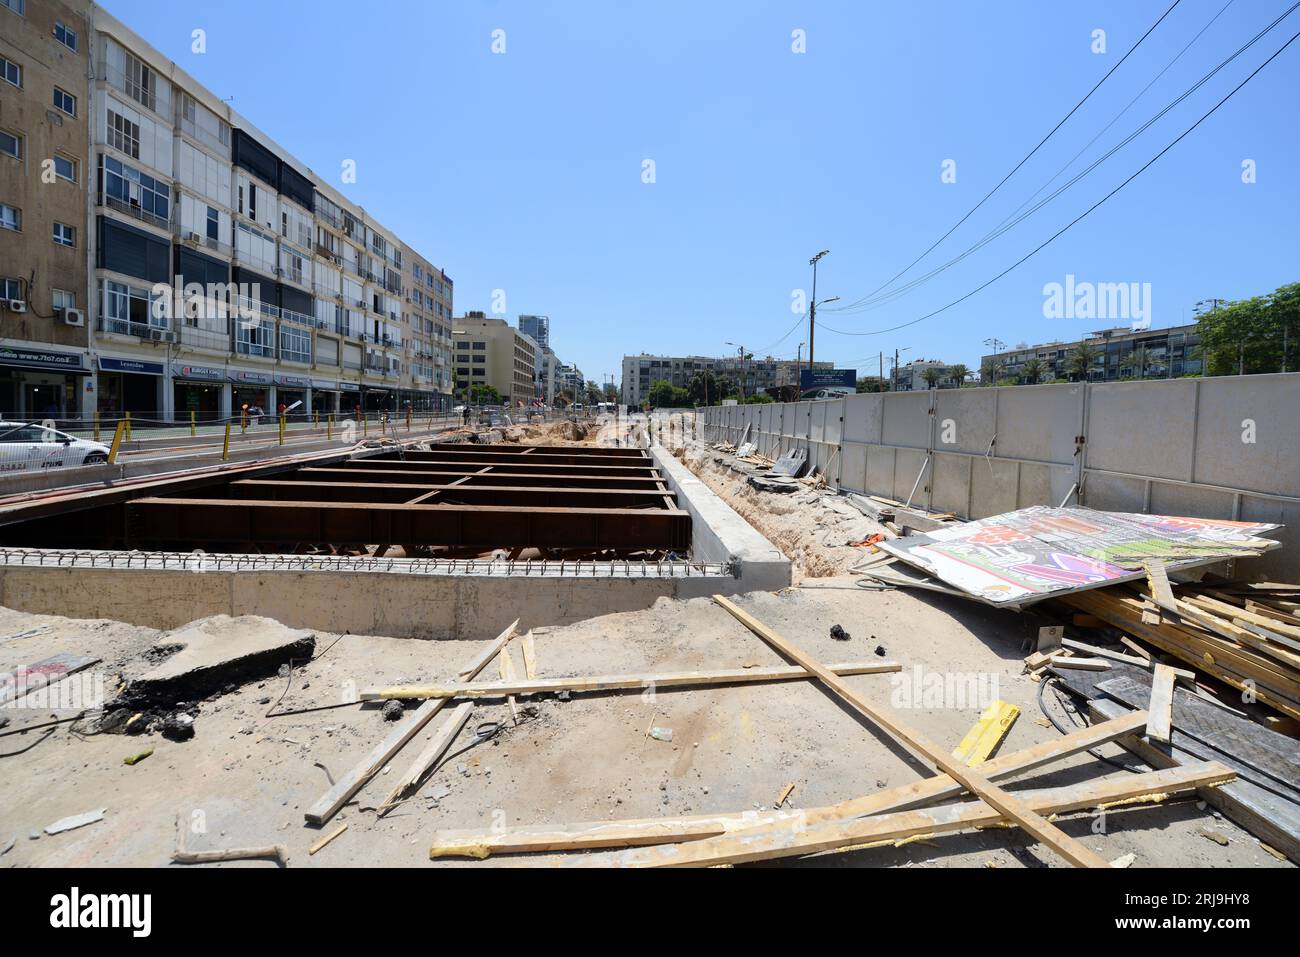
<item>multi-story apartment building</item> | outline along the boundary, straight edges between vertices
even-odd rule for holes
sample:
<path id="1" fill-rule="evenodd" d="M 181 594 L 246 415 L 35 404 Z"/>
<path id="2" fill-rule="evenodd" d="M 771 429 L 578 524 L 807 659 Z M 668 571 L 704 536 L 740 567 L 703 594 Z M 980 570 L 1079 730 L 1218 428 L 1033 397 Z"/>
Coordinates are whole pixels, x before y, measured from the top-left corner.
<path id="1" fill-rule="evenodd" d="M 93 399 L 94 382 L 85 314 L 87 293 L 87 171 L 89 109 L 86 77 L 89 70 L 90 4 L 81 0 L 0 0 L 0 417 L 63 418 Z"/>
<path id="2" fill-rule="evenodd" d="M 502 319 L 487 317 L 483 312 L 471 311 L 466 316 L 455 319 L 452 334 L 455 347 L 455 379 L 457 390 L 463 390 L 479 384 L 495 389 L 510 405 L 517 407 L 531 405 L 535 397 L 535 359 L 538 349 L 536 342 Z"/>
<path id="3" fill-rule="evenodd" d="M 961 385 L 952 374 L 950 365 L 939 360 L 929 359 L 916 359 L 905 364 L 899 365 L 894 374 L 887 378 L 893 391 L 927 391 L 932 387 L 926 377 L 927 372 L 934 370 L 937 376 L 934 383 L 935 388 L 957 388 Z"/>
<path id="4" fill-rule="evenodd" d="M 1087 377 L 1088 381 L 1111 381 L 1130 378 L 1167 378 L 1198 374 L 1203 371 L 1203 361 L 1196 350 L 1201 340 L 1195 323 L 1156 329 L 1134 330 L 1125 326 L 1097 331 L 1079 340 L 1047 343 L 1030 346 L 1020 345 L 1010 350 L 981 357 L 982 375 L 987 376 L 990 369 L 996 369 L 999 379 L 1021 379 L 1027 361 L 1038 359 L 1043 367 L 1042 381 L 1079 378 L 1069 371 L 1068 357 L 1081 345 L 1086 345 L 1093 356 Z"/>
<path id="5" fill-rule="evenodd" d="M 51 153 L 58 177 L 81 190 L 69 237 L 82 265 L 63 268 L 64 304 L 85 307 L 81 344 L 89 355 L 79 370 L 62 356 L 65 397 L 72 394 L 72 376 L 85 379 L 63 406 L 64 415 L 131 412 L 142 417 L 226 416 L 246 405 L 272 411 L 280 405 L 301 412 L 444 407 L 450 403 L 452 284 L 447 276 L 100 7 L 85 3 L 78 22 L 73 0 L 0 0 L 4 43 L 21 29 L 34 35 L 15 45 L 34 63 L 42 54 L 42 85 L 66 83 L 63 122 L 39 134 L 23 132 L 20 156 L 31 149 Z M 46 115 L 9 109 L 7 95 L 0 109 L 0 130 Z M 22 251 L 35 270 L 48 255 L 23 228 Z M 44 54 L 56 42 L 77 61 L 59 63 Z M 49 230 L 34 206 L 22 218 Z M 59 93 L 42 88 L 40 94 L 59 106 Z M 14 410 L 34 414 L 30 400 Z M 12 383 L 8 391 L 22 396 L 24 386 Z"/>
<path id="6" fill-rule="evenodd" d="M 698 356 L 667 356 L 642 354 L 623 357 L 622 370 L 621 403 L 639 407 L 647 398 L 656 382 L 666 381 L 676 387 L 687 388 L 696 374 L 710 371 L 715 378 L 725 378 L 743 388 L 745 396 L 788 385 L 799 386 L 799 369 L 807 368 L 808 363 L 768 356 L 763 359 L 737 356 L 712 357 Z M 814 362 L 814 368 L 822 370 L 834 368 L 833 362 Z"/>

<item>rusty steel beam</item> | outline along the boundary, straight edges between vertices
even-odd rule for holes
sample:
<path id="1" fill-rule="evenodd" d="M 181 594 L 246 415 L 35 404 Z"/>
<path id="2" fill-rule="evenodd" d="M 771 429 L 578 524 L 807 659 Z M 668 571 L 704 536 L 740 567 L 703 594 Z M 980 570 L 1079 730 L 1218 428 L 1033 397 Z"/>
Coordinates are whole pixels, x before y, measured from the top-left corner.
<path id="1" fill-rule="evenodd" d="M 275 477 L 290 480 L 305 480 L 321 482 L 368 482 L 376 485 L 393 483 L 423 485 L 430 487 L 462 478 L 468 479 L 465 484 L 502 483 L 517 486 L 553 487 L 558 484 L 575 488 L 598 488 L 652 490 L 660 487 L 662 479 L 650 474 L 643 476 L 559 475 L 539 473 L 525 473 L 509 470 L 510 466 L 498 466 L 481 475 L 479 469 L 426 470 L 413 468 L 409 470 L 372 470 L 361 468 L 313 468 L 298 470 Z"/>
<path id="2" fill-rule="evenodd" d="M 441 448 L 435 451 L 411 450 L 383 454 L 366 461 L 391 461 L 400 459 L 410 462 L 433 461 L 453 461 L 504 464 L 512 462 L 519 464 L 604 466 L 602 467 L 651 467 L 654 461 L 642 453 L 635 456 L 596 456 L 556 451 L 535 451 L 528 454 L 496 451 L 494 447 L 469 448 L 463 447 Z"/>
<path id="3" fill-rule="evenodd" d="M 441 468 L 453 468 L 461 470 L 462 474 L 476 472 L 484 466 L 509 466 L 511 471 L 551 475 L 621 475 L 634 476 L 657 475 L 657 468 L 651 464 L 632 466 L 617 466 L 578 464 L 534 463 L 530 458 L 515 457 L 505 460 L 483 460 L 471 459 L 453 460 L 379 459 L 375 458 L 351 459 L 339 464 L 346 468 L 382 469 L 416 471 Z"/>
<path id="4" fill-rule="evenodd" d="M 691 544 L 691 517 L 682 510 L 524 507 L 440 504 L 395 504 L 221 500 L 174 498 L 142 498 L 126 504 L 126 524 L 130 545 L 185 542 L 191 548 L 205 542 L 360 545 L 387 543 L 491 549 L 520 547 L 604 549 L 667 549 L 685 551 Z"/>
<path id="5" fill-rule="evenodd" d="M 525 506 L 612 508 L 647 507 L 662 508 L 666 499 L 672 505 L 674 494 L 660 490 L 546 487 L 522 487 L 505 484 L 491 485 L 471 485 L 466 482 L 431 485 L 400 483 L 377 484 L 366 482 L 320 482 L 271 479 L 238 481 L 230 484 L 230 498 L 244 500 L 359 502 L 380 503 L 410 502 L 435 491 L 439 502 Z"/>
<path id="6" fill-rule="evenodd" d="M 435 451 L 489 451 L 532 456 L 551 453 L 586 456 L 593 458 L 647 458 L 645 451 L 634 448 L 589 447 L 577 446 L 533 446 L 503 443 L 494 443 L 483 445 L 474 445 L 463 443 L 431 443 L 429 447 Z"/>

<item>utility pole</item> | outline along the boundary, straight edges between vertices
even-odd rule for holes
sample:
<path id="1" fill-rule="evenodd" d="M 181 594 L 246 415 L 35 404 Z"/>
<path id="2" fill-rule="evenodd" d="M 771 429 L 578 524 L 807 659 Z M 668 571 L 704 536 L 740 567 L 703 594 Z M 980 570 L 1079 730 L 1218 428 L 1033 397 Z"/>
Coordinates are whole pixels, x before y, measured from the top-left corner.
<path id="1" fill-rule="evenodd" d="M 813 271 L 812 294 L 809 311 L 810 315 L 809 338 L 808 342 L 809 348 L 809 363 L 808 367 L 810 374 L 813 368 L 814 356 L 815 324 L 815 311 L 817 303 L 816 293 L 817 267 L 819 260 L 829 253 L 829 250 L 822 250 L 809 261 Z"/>

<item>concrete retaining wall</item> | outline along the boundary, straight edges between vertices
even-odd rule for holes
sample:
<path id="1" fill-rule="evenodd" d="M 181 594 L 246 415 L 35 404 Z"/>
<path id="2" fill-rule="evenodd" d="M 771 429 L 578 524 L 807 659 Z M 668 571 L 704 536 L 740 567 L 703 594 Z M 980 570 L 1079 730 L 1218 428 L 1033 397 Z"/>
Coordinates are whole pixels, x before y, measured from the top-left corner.
<path id="1" fill-rule="evenodd" d="M 1078 502 L 1092 508 L 1275 522 L 1288 526 L 1276 535 L 1285 547 L 1237 565 L 1240 573 L 1300 581 L 1300 372 L 1274 375 L 988 388 L 856 395 L 840 400 L 710 408 L 701 412 L 705 440 L 739 443 L 746 430 L 760 452 L 774 458 L 796 446 L 807 448 L 811 467 L 821 470 L 833 487 L 894 498 L 967 518 L 978 518 L 1027 506 Z"/>

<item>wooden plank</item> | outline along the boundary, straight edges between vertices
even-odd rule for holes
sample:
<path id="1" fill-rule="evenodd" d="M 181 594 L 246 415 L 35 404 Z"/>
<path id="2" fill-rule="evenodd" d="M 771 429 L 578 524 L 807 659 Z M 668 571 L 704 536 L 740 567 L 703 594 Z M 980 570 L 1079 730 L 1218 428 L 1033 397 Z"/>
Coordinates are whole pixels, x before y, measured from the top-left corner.
<path id="1" fill-rule="evenodd" d="M 998 700 L 991 703 L 952 753 L 954 758 L 972 767 L 984 764 L 1002 742 L 1021 713 L 1018 707 L 1002 700 Z"/>
<path id="2" fill-rule="evenodd" d="M 323 837 L 312 845 L 309 849 L 309 856 L 313 856 L 339 836 L 349 827 L 348 823 L 344 823 L 327 835 Z"/>
<path id="3" fill-rule="evenodd" d="M 508 644 L 502 650 L 498 657 L 499 673 L 502 682 L 508 685 L 514 683 L 516 676 L 513 660 L 510 655 Z M 515 697 L 512 693 L 507 695 L 507 699 L 512 715 L 513 722 L 516 726 L 519 722 L 519 714 L 517 702 Z"/>
<path id="4" fill-rule="evenodd" d="M 436 716 L 447 701 L 444 697 L 425 702 L 414 713 L 411 718 L 403 721 L 356 766 L 343 777 L 307 810 L 304 816 L 308 822 L 319 826 L 325 823 L 391 759 L 407 743 Z M 519 623 L 517 618 L 460 673 L 459 677 L 469 679 L 478 674 L 512 636 Z"/>
<path id="5" fill-rule="evenodd" d="M 1140 657 L 1128 655 L 1119 652 L 1066 638 L 1063 642 L 1065 646 L 1074 650 L 1081 651 L 1095 657 L 1101 657 L 1150 670 L 1154 664 L 1149 656 L 1145 657 Z M 1171 669 L 1177 677 L 1193 682 L 1195 678 L 1194 672 L 1181 669 Z"/>
<path id="6" fill-rule="evenodd" d="M 1146 731 L 1148 737 L 1167 744 L 1170 739 L 1173 696 L 1175 675 L 1172 669 L 1162 664 L 1156 664 L 1154 670 Z"/>
<path id="7" fill-rule="evenodd" d="M 1127 636 L 1120 636 L 1120 642 L 1148 662 L 1153 661 L 1152 656 L 1149 651 Z"/>
<path id="8" fill-rule="evenodd" d="M 803 825 L 844 820 L 920 806 L 960 796 L 964 789 L 947 775 L 939 775 L 899 787 L 821 807 L 781 813 L 747 811 L 662 818 L 607 820 L 561 825 L 536 825 L 497 829 L 467 829 L 438 831 L 431 849 L 431 857 L 485 857 L 491 854 L 625 847 L 701 839 L 735 830 L 767 828 L 797 816 Z M 980 770 L 992 780 L 1022 774 L 1144 729 L 1146 713 L 1124 711 L 1113 720 L 1098 723 L 1018 751 L 993 757 Z"/>
<path id="9" fill-rule="evenodd" d="M 1073 865 L 1100 868 L 1108 867 L 1107 862 L 1076 839 L 1068 835 L 1029 808 L 1022 800 L 994 785 L 985 777 L 953 760 L 943 749 L 903 723 L 886 708 L 872 705 L 812 656 L 791 643 L 724 597 L 715 594 L 714 600 L 739 621 L 777 650 L 815 674 L 823 683 L 863 716 L 930 761 L 939 769 L 963 785 L 975 796 L 1011 820 Z"/>
<path id="10" fill-rule="evenodd" d="M 697 685 L 736 684 L 806 679 L 812 676 L 802 667 L 773 666 L 764 667 L 666 673 L 648 673 L 578 677 L 551 677 L 538 679 L 473 683 L 462 682 L 423 686 L 400 686 L 362 690 L 360 700 L 396 700 L 430 698 L 441 699 L 456 697 L 473 698 L 500 697 L 562 691 L 597 691 L 658 689 Z M 897 662 L 878 660 L 840 663 L 829 666 L 832 671 L 842 676 L 899 672 L 902 666 Z"/>
<path id="11" fill-rule="evenodd" d="M 426 746 L 413 762 L 384 800 L 380 810 L 380 816 L 386 814 L 410 789 L 414 787 L 442 756 L 454 741 L 468 720 L 474 708 L 473 700 L 463 702 L 454 708 Z"/>
<path id="12" fill-rule="evenodd" d="M 1146 572 L 1148 585 L 1152 596 L 1158 607 L 1164 610 L 1173 612 L 1177 611 L 1176 601 L 1167 574 L 1164 562 L 1148 562 L 1143 565 Z"/>
<path id="13" fill-rule="evenodd" d="M 50 685 L 56 685 L 66 678 L 98 663 L 101 659 L 95 656 L 62 652 L 12 672 L 0 673 L 0 705 L 15 701 Z"/>
<path id="14" fill-rule="evenodd" d="M 1079 670 L 1100 671 L 1110 670 L 1111 666 L 1110 662 L 1104 658 L 1089 658 L 1061 655 L 1052 656 L 1050 663 L 1053 667 Z"/>
<path id="15" fill-rule="evenodd" d="M 1238 776 L 1237 780 L 1219 787 L 1204 787 L 1199 789 L 1199 797 L 1235 823 L 1259 839 L 1287 856 L 1292 861 L 1300 865 L 1300 819 L 1296 806 L 1261 787 Z M 1212 754 L 1213 750 L 1174 732 L 1175 745 L 1167 746 L 1152 742 L 1141 735 L 1133 734 L 1119 738 L 1118 743 L 1153 768 L 1167 768 L 1184 766 L 1196 760 L 1198 753 Z M 1112 720 L 1127 713 L 1124 705 L 1104 697 L 1088 701 L 1089 712 L 1098 720 Z"/>
<path id="16" fill-rule="evenodd" d="M 736 833 L 670 847 L 647 847 L 604 856 L 577 856 L 560 859 L 560 866 L 593 867 L 674 867 L 731 865 L 819 853 L 876 844 L 892 844 L 901 840 L 1008 823 L 1008 816 L 982 802 L 966 802 L 805 827 L 794 821 L 762 834 Z M 1128 774 L 1057 788 L 1020 792 L 1018 799 L 1035 816 L 1135 803 L 1149 803 L 1186 791 L 1216 786 L 1234 780 L 1234 771 L 1216 761 L 1199 763 L 1140 774 Z"/>
<path id="17" fill-rule="evenodd" d="M 535 653 L 533 632 L 530 630 L 521 640 L 521 645 L 525 666 L 526 675 L 529 680 L 536 680 L 536 674 Z"/>

